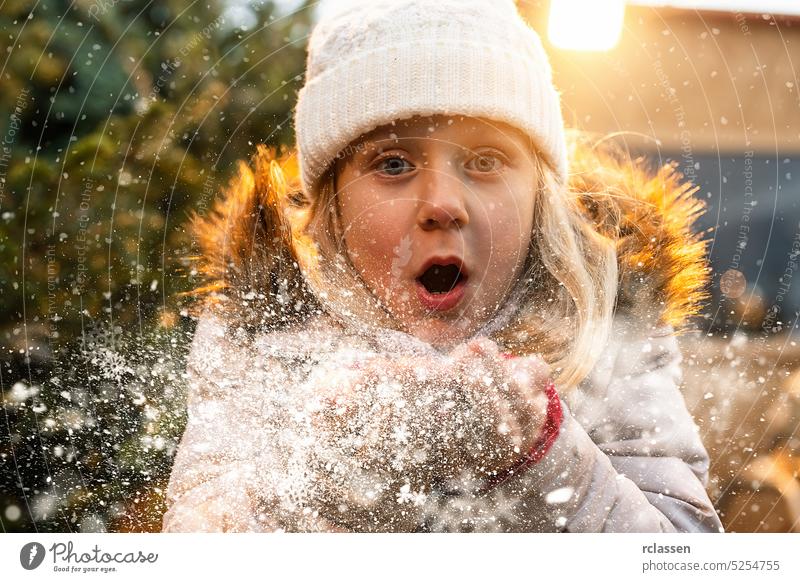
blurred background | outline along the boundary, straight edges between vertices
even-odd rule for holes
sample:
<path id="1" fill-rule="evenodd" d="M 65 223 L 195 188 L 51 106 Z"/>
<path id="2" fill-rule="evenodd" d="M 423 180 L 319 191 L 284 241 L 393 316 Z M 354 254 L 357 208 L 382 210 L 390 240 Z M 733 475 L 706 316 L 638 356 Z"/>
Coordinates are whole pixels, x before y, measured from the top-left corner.
<path id="1" fill-rule="evenodd" d="M 0 383 L 3 409 L 0 425 L 0 526 L 3 531 L 159 531 L 171 461 L 185 425 L 183 367 L 194 324 L 178 294 L 197 284 L 188 259 L 197 250 L 186 223 L 190 211 L 206 214 L 242 159 L 248 159 L 258 143 L 293 145 L 291 111 L 303 80 L 306 38 L 321 12 L 338 9 L 348 1 L 270 1 L 8 0 L 0 5 Z M 728 531 L 800 531 L 800 351 L 795 338 L 800 307 L 800 140 L 800 4 L 791 0 L 691 0 L 679 1 L 555 0 L 517 2 L 521 13 L 540 34 L 550 54 L 568 125 L 607 136 L 657 166 L 674 160 L 708 206 L 699 226 L 711 240 L 712 298 L 693 332 L 683 337 L 685 397 L 712 458 L 709 492 Z"/>

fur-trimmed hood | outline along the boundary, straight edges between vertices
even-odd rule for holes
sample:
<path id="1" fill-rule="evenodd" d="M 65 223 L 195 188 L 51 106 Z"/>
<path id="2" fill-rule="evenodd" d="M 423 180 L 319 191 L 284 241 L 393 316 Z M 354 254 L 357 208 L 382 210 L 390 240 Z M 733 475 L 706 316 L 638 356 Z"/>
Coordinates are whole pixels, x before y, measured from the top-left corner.
<path id="1" fill-rule="evenodd" d="M 582 209 L 598 231 L 616 242 L 619 271 L 619 285 L 616 305 L 617 313 L 646 318 L 655 323 L 672 325 L 678 332 L 685 330 L 708 296 L 709 268 L 706 257 L 707 241 L 692 229 L 705 204 L 693 196 L 697 188 L 684 180 L 673 162 L 651 172 L 643 159 L 630 160 L 624 153 L 590 143 L 585 136 L 571 138 L 570 189 L 577 195 Z M 208 216 L 192 216 L 192 228 L 199 246 L 196 269 L 203 282 L 193 293 L 204 307 L 211 304 L 221 307 L 245 329 L 253 331 L 263 326 L 278 327 L 298 323 L 322 309 L 303 277 L 291 247 L 292 233 L 281 212 L 282 203 L 301 197 L 299 170 L 293 149 L 258 146 L 250 164 L 243 161 Z"/>

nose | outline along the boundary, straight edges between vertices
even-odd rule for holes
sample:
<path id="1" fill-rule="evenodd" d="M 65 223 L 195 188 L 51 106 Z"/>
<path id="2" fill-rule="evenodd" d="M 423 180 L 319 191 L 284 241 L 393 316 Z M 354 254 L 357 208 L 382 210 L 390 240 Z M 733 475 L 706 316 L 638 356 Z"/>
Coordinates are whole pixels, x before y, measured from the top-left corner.
<path id="1" fill-rule="evenodd" d="M 424 230 L 444 229 L 454 227 L 458 229 L 462 228 L 469 223 L 469 216 L 466 205 L 465 194 L 465 185 L 456 177 L 445 170 L 430 169 L 424 172 L 425 178 L 417 216 L 417 223 Z"/>

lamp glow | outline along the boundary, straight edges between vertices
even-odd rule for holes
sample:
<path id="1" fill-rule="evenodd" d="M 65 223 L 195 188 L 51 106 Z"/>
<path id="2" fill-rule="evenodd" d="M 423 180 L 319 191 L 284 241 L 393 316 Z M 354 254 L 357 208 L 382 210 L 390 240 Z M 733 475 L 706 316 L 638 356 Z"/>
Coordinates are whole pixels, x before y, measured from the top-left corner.
<path id="1" fill-rule="evenodd" d="M 562 49 L 592 51 L 603 51 L 612 49 L 619 40 L 624 22 L 625 0 L 551 0 L 548 27 L 548 36 L 552 44 Z"/>

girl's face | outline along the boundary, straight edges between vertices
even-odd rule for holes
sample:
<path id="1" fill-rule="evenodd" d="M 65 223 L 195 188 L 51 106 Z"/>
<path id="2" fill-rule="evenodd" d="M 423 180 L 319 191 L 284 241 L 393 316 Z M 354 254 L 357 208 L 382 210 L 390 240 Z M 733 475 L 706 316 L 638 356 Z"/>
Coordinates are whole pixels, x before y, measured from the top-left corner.
<path id="1" fill-rule="evenodd" d="M 351 155 L 336 163 L 337 204 L 348 255 L 362 278 L 401 324 L 407 332 L 434 345 L 451 345 L 470 336 L 499 309 L 523 268 L 530 242 L 537 180 L 535 158 L 525 134 L 507 124 L 469 117 L 416 117 L 377 128 L 350 146 Z"/>

